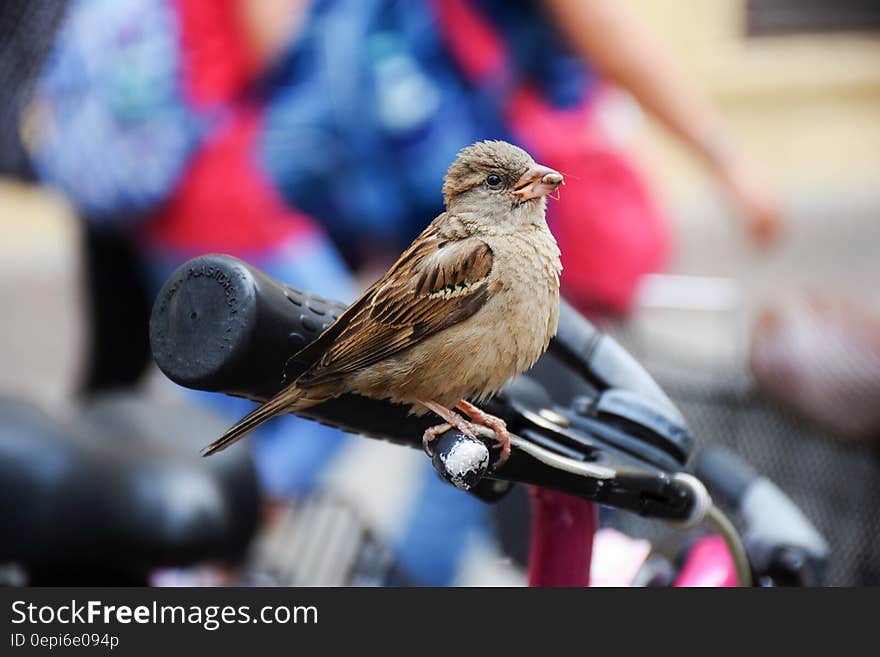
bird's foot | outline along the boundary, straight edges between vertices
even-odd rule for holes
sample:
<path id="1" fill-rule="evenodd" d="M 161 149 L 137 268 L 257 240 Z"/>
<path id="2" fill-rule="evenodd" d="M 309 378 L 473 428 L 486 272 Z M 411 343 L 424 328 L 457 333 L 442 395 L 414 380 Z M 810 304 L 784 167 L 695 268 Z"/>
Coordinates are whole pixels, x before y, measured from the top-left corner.
<path id="1" fill-rule="evenodd" d="M 477 438 L 477 431 L 475 427 L 463 417 L 457 413 L 433 401 L 420 401 L 420 403 L 438 415 L 446 421 L 442 424 L 431 427 L 426 430 L 423 435 L 423 448 L 429 457 L 433 457 L 433 453 L 430 447 L 430 443 L 438 436 L 453 428 L 457 429 L 464 434 L 472 438 Z"/>
<path id="2" fill-rule="evenodd" d="M 489 428 L 494 432 L 496 445 L 501 447 L 501 453 L 494 467 L 497 468 L 503 466 L 510 456 L 510 434 L 504 420 L 483 411 L 466 400 L 462 400 L 455 407 L 467 414 L 474 423 Z"/>

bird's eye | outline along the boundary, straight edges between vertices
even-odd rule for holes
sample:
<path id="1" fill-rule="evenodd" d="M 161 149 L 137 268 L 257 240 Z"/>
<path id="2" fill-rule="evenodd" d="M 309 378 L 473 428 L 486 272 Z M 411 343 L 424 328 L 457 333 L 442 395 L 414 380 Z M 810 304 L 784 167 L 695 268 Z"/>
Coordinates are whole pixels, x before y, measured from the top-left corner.
<path id="1" fill-rule="evenodd" d="M 488 175 L 486 179 L 486 183 L 490 188 L 495 189 L 500 188 L 504 180 L 497 174 L 492 173 Z"/>

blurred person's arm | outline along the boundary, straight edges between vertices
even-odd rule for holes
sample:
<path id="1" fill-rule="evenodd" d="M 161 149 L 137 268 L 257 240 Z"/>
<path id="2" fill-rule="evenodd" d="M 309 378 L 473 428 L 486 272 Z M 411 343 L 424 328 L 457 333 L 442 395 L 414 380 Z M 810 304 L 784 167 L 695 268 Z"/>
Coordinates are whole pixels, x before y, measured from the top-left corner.
<path id="1" fill-rule="evenodd" d="M 774 240 L 781 227 L 780 204 L 761 172 L 743 152 L 739 151 L 720 117 L 680 70 L 665 49 L 636 15 L 623 3 L 613 0 L 544 0 L 557 25 L 573 46 L 604 77 L 630 93 L 646 110 L 701 158 L 716 176 L 748 223 L 750 233 L 757 242 L 764 244 Z"/>

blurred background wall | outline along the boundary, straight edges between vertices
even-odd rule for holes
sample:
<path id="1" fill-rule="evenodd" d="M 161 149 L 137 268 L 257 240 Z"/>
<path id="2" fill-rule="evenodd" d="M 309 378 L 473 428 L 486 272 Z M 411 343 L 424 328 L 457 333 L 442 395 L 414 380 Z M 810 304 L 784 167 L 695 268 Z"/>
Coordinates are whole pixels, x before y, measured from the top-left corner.
<path id="1" fill-rule="evenodd" d="M 733 126 L 735 133 L 791 194 L 818 192 L 826 194 L 872 192 L 880 196 L 880 39 L 876 33 L 856 31 L 855 22 L 845 31 L 847 15 L 858 22 L 859 18 L 846 10 L 847 2 L 783 2 L 768 0 L 703 0 L 699 2 L 678 2 L 674 0 L 633 0 L 634 5 Z M 671 201 L 682 203 L 702 194 L 709 179 L 652 124 L 646 136 L 652 165 Z M 764 22 L 792 32 L 783 34 L 748 34 L 760 30 L 762 14 Z M 836 17 L 841 31 L 827 31 Z"/>

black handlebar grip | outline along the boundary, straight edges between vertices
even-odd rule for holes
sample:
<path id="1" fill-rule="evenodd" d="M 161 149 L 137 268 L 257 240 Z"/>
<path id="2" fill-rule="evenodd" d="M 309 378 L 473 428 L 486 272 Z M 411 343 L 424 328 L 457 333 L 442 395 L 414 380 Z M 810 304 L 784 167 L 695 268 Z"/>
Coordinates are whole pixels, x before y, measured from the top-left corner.
<path id="1" fill-rule="evenodd" d="M 150 322 L 151 347 L 158 366 L 172 380 L 186 387 L 234 394 L 259 399 L 268 398 L 285 384 L 285 378 L 296 374 L 296 363 L 286 363 L 288 358 L 310 342 L 346 308 L 343 304 L 288 288 L 270 279 L 258 270 L 231 256 L 211 254 L 196 258 L 179 267 L 163 287 L 155 302 Z"/>

